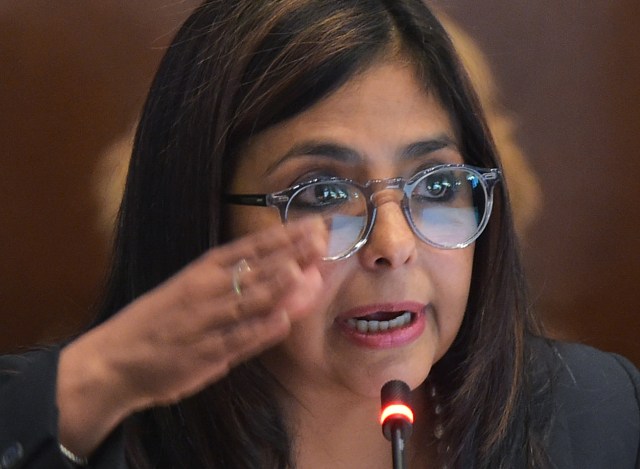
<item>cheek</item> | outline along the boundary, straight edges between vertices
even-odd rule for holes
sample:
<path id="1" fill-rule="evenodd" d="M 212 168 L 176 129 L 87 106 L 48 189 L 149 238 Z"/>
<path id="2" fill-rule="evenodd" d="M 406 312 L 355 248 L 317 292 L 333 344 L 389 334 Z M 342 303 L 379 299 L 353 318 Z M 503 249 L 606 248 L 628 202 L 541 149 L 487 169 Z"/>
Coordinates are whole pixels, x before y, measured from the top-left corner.
<path id="1" fill-rule="evenodd" d="M 474 253 L 473 245 L 464 249 L 447 251 L 441 251 L 441 255 L 435 263 L 431 263 L 430 269 L 436 286 L 446 292 L 451 299 L 456 298 L 466 303 L 466 299 L 468 295 L 471 281 Z"/>
<path id="2" fill-rule="evenodd" d="M 442 333 L 447 336 L 456 336 L 461 323 L 467 306 L 470 287 L 473 262 L 473 247 L 456 251 L 443 251 L 444 257 L 434 266 L 430 266 L 437 299 L 438 321 Z"/>

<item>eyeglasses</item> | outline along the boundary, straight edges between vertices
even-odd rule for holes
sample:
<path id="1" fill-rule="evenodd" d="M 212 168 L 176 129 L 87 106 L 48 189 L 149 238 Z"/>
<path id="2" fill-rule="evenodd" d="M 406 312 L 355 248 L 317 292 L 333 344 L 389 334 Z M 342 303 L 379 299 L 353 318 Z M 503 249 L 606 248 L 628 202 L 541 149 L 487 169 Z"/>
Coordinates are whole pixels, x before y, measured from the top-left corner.
<path id="1" fill-rule="evenodd" d="M 467 247 L 479 237 L 488 223 L 493 202 L 493 188 L 500 178 L 500 171 L 456 164 L 442 164 L 420 171 L 408 179 L 400 177 L 380 180 L 373 180 L 360 184 L 352 180 L 332 177 L 311 180 L 271 194 L 234 194 L 226 196 L 226 202 L 241 205 L 276 207 L 283 223 L 300 219 L 312 215 L 319 215 L 324 219 L 329 231 L 328 253 L 324 260 L 335 260 L 347 258 L 363 246 L 367 241 L 375 221 L 377 208 L 386 191 L 400 191 L 401 197 L 397 197 L 406 219 L 416 236 L 426 243 L 441 249 L 457 249 Z"/>

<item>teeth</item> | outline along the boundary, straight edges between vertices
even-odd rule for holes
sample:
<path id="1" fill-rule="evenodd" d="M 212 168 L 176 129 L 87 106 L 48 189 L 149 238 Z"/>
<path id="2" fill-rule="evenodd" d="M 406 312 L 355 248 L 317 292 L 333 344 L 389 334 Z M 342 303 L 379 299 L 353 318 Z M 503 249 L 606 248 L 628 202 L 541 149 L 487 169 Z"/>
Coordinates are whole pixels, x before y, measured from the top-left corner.
<path id="1" fill-rule="evenodd" d="M 373 333 L 402 328 L 411 322 L 412 313 L 407 311 L 392 320 L 387 321 L 371 320 L 367 320 L 351 318 L 347 320 L 347 325 L 361 333 Z"/>

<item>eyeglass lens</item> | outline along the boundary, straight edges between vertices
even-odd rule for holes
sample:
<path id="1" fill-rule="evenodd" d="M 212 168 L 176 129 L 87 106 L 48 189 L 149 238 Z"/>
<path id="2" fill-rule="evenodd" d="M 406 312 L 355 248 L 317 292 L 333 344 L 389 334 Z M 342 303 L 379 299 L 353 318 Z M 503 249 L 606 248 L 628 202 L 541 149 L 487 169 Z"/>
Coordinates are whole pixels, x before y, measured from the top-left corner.
<path id="1" fill-rule="evenodd" d="M 443 248 L 451 248 L 465 243 L 476 235 L 480 226 L 484 213 L 486 201 L 485 190 L 480 181 L 480 177 L 466 169 L 457 168 L 440 170 L 426 176 L 415 184 L 409 200 L 409 210 L 417 232 L 428 242 Z"/>
<path id="2" fill-rule="evenodd" d="M 442 168 L 407 183 L 409 216 L 415 232 L 422 240 L 438 247 L 447 248 L 460 247 L 477 236 L 482 224 L 486 203 L 486 190 L 480 175 L 466 168 Z M 343 181 L 320 181 L 300 188 L 291 198 L 287 208 L 286 219 L 291 221 L 311 215 L 321 215 L 326 221 L 330 233 L 327 258 L 340 258 L 349 253 L 367 235 L 369 213 L 367 197 L 363 189 L 349 182 Z"/>

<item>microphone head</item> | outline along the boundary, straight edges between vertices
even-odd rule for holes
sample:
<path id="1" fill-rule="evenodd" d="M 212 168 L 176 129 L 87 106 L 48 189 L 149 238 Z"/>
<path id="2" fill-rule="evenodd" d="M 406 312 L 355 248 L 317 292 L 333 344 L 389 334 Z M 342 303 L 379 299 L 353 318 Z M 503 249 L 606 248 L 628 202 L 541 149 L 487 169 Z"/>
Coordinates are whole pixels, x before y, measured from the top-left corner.
<path id="1" fill-rule="evenodd" d="M 411 399 L 411 392 L 409 387 L 405 382 L 398 380 L 393 380 L 386 383 L 381 390 L 381 405 L 382 409 L 380 419 L 384 436 L 391 441 L 391 430 L 394 425 L 401 425 L 404 436 L 410 436 L 414 419 L 413 412 L 410 405 Z"/>

